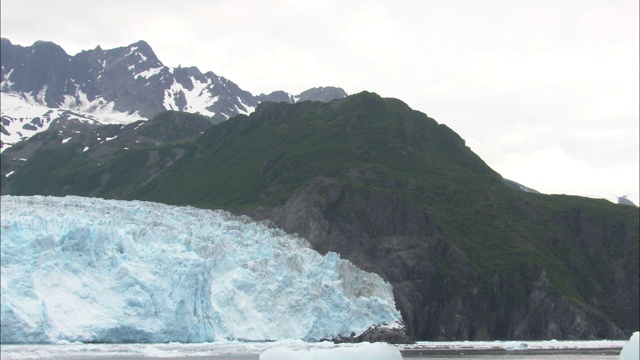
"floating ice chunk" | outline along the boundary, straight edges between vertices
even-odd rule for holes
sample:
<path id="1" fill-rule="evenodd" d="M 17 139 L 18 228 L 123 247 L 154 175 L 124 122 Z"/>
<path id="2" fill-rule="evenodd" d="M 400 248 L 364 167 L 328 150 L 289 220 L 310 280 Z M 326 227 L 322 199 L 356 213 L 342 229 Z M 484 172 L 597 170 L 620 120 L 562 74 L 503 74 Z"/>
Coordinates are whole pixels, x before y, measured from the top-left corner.
<path id="1" fill-rule="evenodd" d="M 285 347 L 275 347 L 267 350 L 260 354 L 259 360 L 302 360 L 302 357 L 295 351 L 289 348 Z"/>
<path id="2" fill-rule="evenodd" d="M 261 353 L 259 357 L 260 360 L 361 360 L 365 359 L 370 360 L 403 360 L 400 351 L 395 347 L 386 343 L 363 343 L 348 347 L 344 346 L 327 349 L 313 349 L 293 350 L 287 347 L 276 347 L 268 349 Z"/>
<path id="3" fill-rule="evenodd" d="M 525 350 L 528 348 L 528 344 L 524 342 L 511 341 L 509 342 L 505 342 L 505 350 L 509 351 L 520 350 Z"/>
<path id="4" fill-rule="evenodd" d="M 640 358 L 639 349 L 640 345 L 639 340 L 639 332 L 634 332 L 629 341 L 625 343 L 619 357 L 620 360 L 637 360 Z"/>

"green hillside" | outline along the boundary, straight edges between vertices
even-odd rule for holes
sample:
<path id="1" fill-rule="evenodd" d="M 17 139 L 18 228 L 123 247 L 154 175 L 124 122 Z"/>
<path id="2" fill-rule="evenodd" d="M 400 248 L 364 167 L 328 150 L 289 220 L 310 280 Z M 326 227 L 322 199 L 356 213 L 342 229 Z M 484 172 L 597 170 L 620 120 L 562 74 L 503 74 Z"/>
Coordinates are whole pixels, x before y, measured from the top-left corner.
<path id="1" fill-rule="evenodd" d="M 443 193 L 456 188 L 456 182 L 466 188 L 465 179 L 500 184 L 500 177 L 490 169 L 464 145 L 464 141 L 452 131 L 421 113 L 413 111 L 400 101 L 391 99 L 384 100 L 373 94 L 363 93 L 342 102 L 329 104 L 306 102 L 295 105 L 268 103 L 249 117 L 243 116 L 211 128 L 197 142 L 198 149 L 190 163 L 181 168 L 180 173 L 162 181 L 143 196 L 151 200 L 161 200 L 179 204 L 194 204 L 205 207 L 243 208 L 273 204 L 286 200 L 293 190 L 319 175 L 349 181 L 349 173 L 355 171 L 367 173 L 371 178 L 364 185 L 376 188 L 387 188 L 428 199 L 430 192 Z"/>

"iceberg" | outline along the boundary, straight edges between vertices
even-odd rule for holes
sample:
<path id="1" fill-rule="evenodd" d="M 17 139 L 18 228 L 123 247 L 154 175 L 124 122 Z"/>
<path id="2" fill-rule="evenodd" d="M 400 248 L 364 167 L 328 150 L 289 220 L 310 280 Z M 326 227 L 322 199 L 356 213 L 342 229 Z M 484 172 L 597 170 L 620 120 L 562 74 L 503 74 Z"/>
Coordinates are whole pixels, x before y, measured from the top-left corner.
<path id="1" fill-rule="evenodd" d="M 628 341 L 624 345 L 620 353 L 619 358 L 621 360 L 636 360 L 640 358 L 640 351 L 639 353 L 640 341 L 639 343 L 640 332 L 636 331 L 632 335 Z"/>
<path id="2" fill-rule="evenodd" d="M 363 343 L 348 347 L 338 347 L 327 349 L 314 349 L 294 350 L 288 347 L 274 347 L 266 350 L 260 354 L 259 359 L 262 360 L 359 360 L 363 359 L 372 360 L 402 360 L 402 356 L 399 350 L 392 345 L 385 343 Z"/>
<path id="3" fill-rule="evenodd" d="M 260 223 L 224 212 L 137 201 L 124 201 L 77 197 L 3 196 L 1 211 L 1 343 L 53 343 L 68 342 L 129 343 L 204 342 L 232 340 L 261 341 L 284 339 L 298 339 L 309 341 L 361 333 L 373 325 L 401 323 L 401 317 L 395 305 L 391 286 L 376 274 L 364 272 L 332 251 L 323 256 L 313 250 L 306 240 Z"/>

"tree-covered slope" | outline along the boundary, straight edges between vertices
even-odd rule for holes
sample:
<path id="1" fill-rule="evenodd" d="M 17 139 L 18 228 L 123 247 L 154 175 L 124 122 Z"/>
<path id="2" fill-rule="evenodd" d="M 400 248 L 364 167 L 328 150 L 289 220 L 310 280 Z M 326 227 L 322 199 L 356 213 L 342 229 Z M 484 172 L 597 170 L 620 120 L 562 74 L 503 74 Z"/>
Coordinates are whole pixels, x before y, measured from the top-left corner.
<path id="1" fill-rule="evenodd" d="M 209 127 L 202 135 L 172 143 L 118 150 L 107 157 L 97 157 L 74 143 L 60 144 L 36 151 L 30 159 L 2 182 L 3 193 L 22 194 L 84 195 L 126 199 L 139 199 L 247 213 L 258 219 L 268 219 L 285 230 L 303 235 L 321 252 L 336 251 L 366 270 L 375 271 L 393 284 L 397 303 L 403 315 L 409 334 L 418 339 L 564 338 L 626 337 L 638 325 L 638 208 L 612 204 L 603 200 L 526 193 L 512 188 L 469 149 L 454 131 L 399 101 L 365 92 L 328 103 L 304 102 L 294 104 L 262 103 L 255 113 Z"/>
<path id="2" fill-rule="evenodd" d="M 243 208 L 266 204 L 274 204 L 288 198 L 294 190 L 317 176 L 328 176 L 356 183 L 360 177 L 371 177 L 364 185 L 406 191 L 411 185 L 422 186 L 429 191 L 447 191 L 454 181 L 463 180 L 466 175 L 498 184 L 501 178 L 485 165 L 482 160 L 464 146 L 464 141 L 451 130 L 420 113 L 411 110 L 403 103 L 397 100 L 379 98 L 376 94 L 364 93 L 329 104 L 306 102 L 295 105 L 268 103 L 261 105 L 259 111 L 248 117 L 237 117 L 231 122 L 213 127 L 197 141 L 199 148 L 192 161 L 180 170 L 180 174 L 164 180 L 145 196 L 153 199 L 204 206 L 223 206 L 233 208 Z"/>

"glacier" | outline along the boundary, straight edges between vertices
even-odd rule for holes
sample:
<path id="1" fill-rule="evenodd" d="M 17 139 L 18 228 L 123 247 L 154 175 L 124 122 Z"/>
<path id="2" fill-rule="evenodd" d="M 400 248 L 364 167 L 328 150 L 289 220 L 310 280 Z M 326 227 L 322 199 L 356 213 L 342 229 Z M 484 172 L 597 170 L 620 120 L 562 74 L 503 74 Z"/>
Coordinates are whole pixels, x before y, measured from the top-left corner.
<path id="1" fill-rule="evenodd" d="M 1 196 L 1 343 L 49 343 L 72 342 L 97 343 L 147 343 L 233 341 L 265 341 L 283 339 L 298 339 L 309 341 L 361 333 L 375 324 L 401 324 L 401 317 L 395 305 L 391 286 L 376 274 L 364 272 L 332 251 L 323 256 L 311 249 L 306 240 L 244 217 L 224 212 L 138 201 L 107 200 L 81 197 Z"/>

